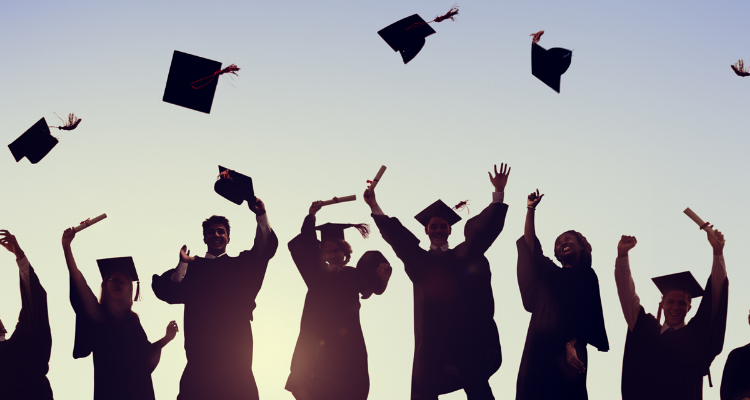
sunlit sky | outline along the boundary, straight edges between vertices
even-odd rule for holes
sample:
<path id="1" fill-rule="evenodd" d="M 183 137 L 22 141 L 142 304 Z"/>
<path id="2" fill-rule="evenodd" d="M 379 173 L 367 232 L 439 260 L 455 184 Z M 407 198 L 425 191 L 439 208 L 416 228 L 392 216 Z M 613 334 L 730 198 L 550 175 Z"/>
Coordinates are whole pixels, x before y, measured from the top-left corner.
<path id="1" fill-rule="evenodd" d="M 504 200 L 510 206 L 504 230 L 486 255 L 492 266 L 497 321 L 503 352 L 503 366 L 489 381 L 497 398 L 512 398 L 530 314 L 523 309 L 516 279 L 516 241 L 523 232 L 526 196 L 537 187 L 546 194 L 537 212 L 537 233 L 548 256 L 556 235 L 570 228 L 582 232 L 592 244 L 611 350 L 605 354 L 589 349 L 588 390 L 591 399 L 619 398 L 622 355 L 627 327 L 616 294 L 613 271 L 619 235 L 636 235 L 639 243 L 630 256 L 637 292 L 647 312 L 655 313 L 660 294 L 649 278 L 689 269 L 702 284 L 709 277 L 712 255 L 706 237 L 681 211 L 688 206 L 726 234 L 725 256 L 730 283 L 728 324 L 724 349 L 711 366 L 714 389 L 705 382 L 704 399 L 718 399 L 721 375 L 728 351 L 750 342 L 750 293 L 742 286 L 750 277 L 742 249 L 750 240 L 750 220 L 744 203 L 748 196 L 748 80 L 736 76 L 729 67 L 742 57 L 750 62 L 748 2 L 461 1 L 457 20 L 438 23 L 420 54 L 406 66 L 376 32 L 415 12 L 427 19 L 446 12 L 454 2 L 386 0 L 365 2 L 41 1 L 5 2 L 0 13 L 2 138 L 7 145 L 43 116 L 50 124 L 71 111 L 83 119 L 77 130 L 52 132 L 61 141 L 40 163 L 16 162 L 8 150 L 0 160 L 2 188 L 0 228 L 14 232 L 48 293 L 53 345 L 49 376 L 56 399 L 84 399 L 93 397 L 93 358 L 73 360 L 74 314 L 68 300 L 68 275 L 60 242 L 63 229 L 105 212 L 110 217 L 78 235 L 72 245 L 80 269 L 98 294 L 100 279 L 95 259 L 132 255 L 141 278 L 143 302 L 134 306 L 151 341 L 161 338 L 170 319 L 182 324 L 183 308 L 158 301 L 150 290 L 151 277 L 175 266 L 183 243 L 195 254 L 204 254 L 200 222 L 213 214 L 226 215 L 232 223 L 230 256 L 251 247 L 256 224 L 253 213 L 213 193 L 218 163 L 251 176 L 281 243 L 269 266 L 254 316 L 255 374 L 262 399 L 293 399 L 284 388 L 297 335 L 306 289 L 285 246 L 297 233 L 311 201 L 361 193 L 383 163 L 388 169 L 377 189 L 383 212 L 398 218 L 429 245 L 414 215 L 439 197 L 451 205 L 470 198 L 470 218 L 492 200 L 487 171 L 503 161 L 513 166 Z M 361 319 L 368 350 L 372 399 L 408 398 L 413 350 L 412 287 L 399 261 L 376 230 L 369 240 L 348 236 L 354 249 L 353 263 L 367 250 L 382 250 L 395 269 L 386 294 L 362 301 Z M 240 67 L 239 77 L 219 80 L 211 115 L 196 112 L 161 101 L 174 49 Z M 530 33 L 544 29 L 541 46 L 573 49 L 573 60 L 557 94 L 530 74 Z M 175 398 L 185 361 L 182 332 L 163 350 L 161 362 L 152 376 L 158 400 Z M 17 267 L 9 252 L 0 258 L 0 317 L 11 332 L 20 309 Z M 318 213 L 318 222 L 372 222 L 367 205 L 359 201 L 327 207 Z M 452 247 L 461 242 L 463 221 L 453 228 Z M 457 391 L 440 399 L 464 399 L 466 394 Z"/>

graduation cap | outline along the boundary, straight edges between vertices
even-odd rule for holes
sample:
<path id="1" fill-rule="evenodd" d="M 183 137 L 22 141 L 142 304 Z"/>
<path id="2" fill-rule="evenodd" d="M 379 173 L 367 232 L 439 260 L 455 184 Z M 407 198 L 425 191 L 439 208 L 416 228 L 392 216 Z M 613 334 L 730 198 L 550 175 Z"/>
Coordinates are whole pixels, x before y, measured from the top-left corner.
<path id="1" fill-rule="evenodd" d="M 455 211 L 440 200 L 437 200 L 414 217 L 424 226 L 427 227 L 431 219 L 436 216 L 444 218 L 451 227 L 453 225 L 462 219 Z"/>
<path id="2" fill-rule="evenodd" d="M 439 16 L 428 22 L 424 21 L 417 13 L 396 22 L 377 32 L 385 42 L 395 51 L 400 52 L 405 65 L 414 58 L 421 50 L 425 43 L 425 38 L 435 33 L 437 33 L 428 25 L 433 22 L 440 22 L 447 19 L 454 20 L 454 16 L 458 14 L 458 8 L 454 6 L 445 15 Z"/>
<path id="3" fill-rule="evenodd" d="M 42 118 L 8 146 L 14 157 L 17 162 L 25 157 L 33 164 L 37 163 L 48 154 L 51 150 L 58 143 L 58 139 L 52 136 L 48 125 L 44 117 Z"/>
<path id="4" fill-rule="evenodd" d="M 314 228 L 321 231 L 321 242 L 333 239 L 345 240 L 344 231 L 345 229 L 353 227 L 357 229 L 363 238 L 368 238 L 370 231 L 368 224 L 355 224 L 327 223 Z"/>
<path id="5" fill-rule="evenodd" d="M 235 74 L 240 69 L 233 64 L 224 69 L 221 68 L 222 63 L 175 50 L 169 72 L 164 94 L 163 101 L 205 113 L 210 113 L 218 81 L 216 78 L 220 75 L 227 73 Z"/>
<path id="6" fill-rule="evenodd" d="M 215 192 L 230 201 L 240 206 L 246 199 L 249 204 L 255 203 L 256 199 L 254 193 L 252 178 L 244 175 L 233 170 L 228 169 L 222 166 L 218 166 L 220 173 L 214 186 Z"/>
<path id="7" fill-rule="evenodd" d="M 652 278 L 653 282 L 664 296 L 671 290 L 678 290 L 686 292 L 692 298 L 700 297 L 704 295 L 704 290 L 689 271 Z"/>
<path id="8" fill-rule="evenodd" d="M 367 277 L 366 281 L 372 292 L 377 291 L 376 287 L 380 284 L 380 280 L 377 274 L 377 271 L 381 263 L 389 263 L 381 252 L 377 251 L 366 251 L 357 262 L 356 269 L 361 271 Z M 363 293 L 362 299 L 366 299 L 371 297 L 372 293 Z"/>
<path id="9" fill-rule="evenodd" d="M 560 92 L 560 85 L 561 75 L 567 71 L 571 63 L 572 55 L 572 51 L 561 48 L 552 48 L 547 50 L 535 43 L 532 43 L 531 55 L 532 63 L 532 75 L 536 77 L 558 93 Z"/>
<path id="10" fill-rule="evenodd" d="M 99 259 L 97 262 L 103 281 L 107 277 L 112 275 L 114 272 L 118 272 L 122 273 L 131 279 L 132 281 L 137 282 L 137 287 L 135 297 L 136 301 L 140 300 L 140 287 L 138 275 L 132 257 L 116 257 L 118 258 Z"/>

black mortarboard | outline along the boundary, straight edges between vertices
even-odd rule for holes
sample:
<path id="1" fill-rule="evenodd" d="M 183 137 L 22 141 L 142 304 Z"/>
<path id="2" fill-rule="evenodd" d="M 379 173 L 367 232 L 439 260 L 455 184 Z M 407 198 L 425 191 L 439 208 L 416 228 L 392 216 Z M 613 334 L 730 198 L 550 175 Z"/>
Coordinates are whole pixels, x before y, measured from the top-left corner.
<path id="1" fill-rule="evenodd" d="M 427 227 L 431 218 L 435 216 L 439 216 L 445 219 L 448 223 L 451 226 L 461 220 L 461 217 L 452 209 L 440 200 L 437 200 L 414 217 L 424 226 Z"/>
<path id="2" fill-rule="evenodd" d="M 28 158 L 31 163 L 35 164 L 45 157 L 58 142 L 56 138 L 51 135 L 50 130 L 44 117 L 40 120 L 8 146 L 17 162 L 24 157 Z"/>
<path id="3" fill-rule="evenodd" d="M 388 263 L 387 259 L 384 256 L 381 252 L 377 251 L 366 251 L 358 261 L 356 267 L 357 269 L 364 270 L 364 272 L 369 273 L 375 274 L 381 263 Z"/>
<path id="4" fill-rule="evenodd" d="M 686 292 L 692 298 L 703 296 L 704 290 L 689 271 L 688 271 L 652 278 L 653 281 L 663 295 L 667 293 L 671 290 L 680 290 Z"/>
<path id="5" fill-rule="evenodd" d="M 572 55 L 572 51 L 561 48 L 553 48 L 546 50 L 537 44 L 532 44 L 532 74 L 547 85 L 559 93 L 560 91 L 560 85 L 561 75 L 567 71 L 571 63 Z"/>
<path id="6" fill-rule="evenodd" d="M 219 194 L 228 200 L 236 204 L 241 205 L 245 199 L 251 204 L 256 202 L 253 186 L 252 178 L 232 170 L 219 166 L 219 176 L 214 186 L 215 192 Z"/>
<path id="7" fill-rule="evenodd" d="M 135 297 L 136 301 L 140 299 L 140 287 L 138 275 L 132 257 L 116 257 L 118 258 L 99 259 L 97 262 L 102 278 L 103 279 L 115 272 L 120 272 L 129 277 L 133 281 L 138 282 Z"/>
<path id="8" fill-rule="evenodd" d="M 345 240 L 344 231 L 346 229 L 352 227 L 356 228 L 362 236 L 363 238 L 367 238 L 369 235 L 369 225 L 365 224 L 349 224 L 331 223 L 327 223 L 322 225 L 316 226 L 316 230 L 321 230 L 321 241 L 333 239 Z"/>
<path id="9" fill-rule="evenodd" d="M 436 33 L 417 13 L 392 24 L 378 32 L 384 41 L 395 51 L 400 52 L 405 65 L 414 58 L 420 51 L 424 45 L 426 37 Z"/>
<path id="10" fill-rule="evenodd" d="M 222 69 L 222 63 L 178 51 L 174 52 L 162 101 L 206 113 L 210 113 L 213 100 L 218 80 L 209 78 Z"/>

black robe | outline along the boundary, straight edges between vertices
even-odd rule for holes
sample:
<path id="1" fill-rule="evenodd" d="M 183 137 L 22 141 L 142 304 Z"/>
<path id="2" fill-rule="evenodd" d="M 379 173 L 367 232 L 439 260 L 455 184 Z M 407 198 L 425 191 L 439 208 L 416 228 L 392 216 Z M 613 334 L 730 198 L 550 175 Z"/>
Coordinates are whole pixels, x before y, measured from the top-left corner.
<path id="1" fill-rule="evenodd" d="M 721 400 L 741 400 L 750 397 L 750 343 L 748 345 L 732 350 L 728 357 L 724 368 L 720 392 L 721 396 Z"/>
<path id="2" fill-rule="evenodd" d="M 498 330 L 494 318 L 494 299 L 492 291 L 490 265 L 484 254 L 502 231 L 508 206 L 502 203 L 493 203 L 476 216 L 467 221 L 464 229 L 465 241 L 454 248 L 444 252 L 428 251 L 419 247 L 419 240 L 395 218 L 372 214 L 385 241 L 389 243 L 398 257 L 403 261 L 406 272 L 413 284 L 415 350 L 412 375 L 412 398 L 428 398 L 485 383 L 499 368 L 502 361 Z"/>
<path id="3" fill-rule="evenodd" d="M 709 373 L 709 368 L 713 360 L 722 350 L 726 327 L 728 295 L 728 279 L 724 280 L 717 313 L 711 322 L 712 296 L 712 283 L 710 277 L 696 315 L 683 327 L 673 332 L 660 334 L 661 326 L 655 316 L 646 314 L 642 306 L 632 332 L 628 330 L 624 354 L 622 376 L 622 400 L 668 400 L 672 399 L 687 400 L 702 400 L 703 390 L 703 377 Z"/>
<path id="4" fill-rule="evenodd" d="M 53 394 L 47 377 L 52 341 L 49 323 L 47 305 L 47 295 L 32 267 L 29 267 L 30 294 L 21 280 L 22 307 L 16 327 L 11 337 L 0 343 L 0 399 L 7 400 L 44 400 L 53 399 Z"/>
<path id="5" fill-rule="evenodd" d="M 178 400 L 228 400 L 233 399 L 258 400 L 258 391 L 252 370 L 253 344 L 251 324 L 256 297 L 262 285 L 268 263 L 275 253 L 279 241 L 271 230 L 264 246 L 258 228 L 253 249 L 239 253 L 238 257 L 221 256 L 215 259 L 197 258 L 189 264 L 186 274 L 182 282 L 174 282 L 170 279 L 175 269 L 168 270 L 160 276 L 154 275 L 152 285 L 155 295 L 160 299 L 170 304 L 184 304 L 184 329 L 187 364 L 181 379 Z"/>
<path id="6" fill-rule="evenodd" d="M 533 256 L 523 236 L 517 242 L 518 255 L 517 276 L 524 308 L 532 313 L 518 375 L 516 399 L 587 399 L 586 372 L 580 374 L 567 364 L 566 343 L 575 337 L 577 357 L 587 366 L 587 344 L 593 345 L 600 351 L 608 351 L 609 347 L 604 322 L 597 275 L 591 267 L 571 268 L 559 268 L 552 260 L 544 256 L 540 242 L 536 237 Z"/>
<path id="7" fill-rule="evenodd" d="M 370 285 L 362 271 L 348 266 L 336 273 L 328 273 L 319 248 L 319 242 L 316 237 L 314 217 L 308 216 L 303 223 L 302 232 L 289 243 L 289 249 L 296 265 L 308 288 L 301 323 L 300 332 L 293 356 L 290 374 L 285 388 L 293 392 L 298 388 L 305 388 L 314 400 L 366 400 L 369 390 L 368 358 L 359 315 L 360 305 L 359 294 L 367 291 Z"/>
<path id="8" fill-rule="evenodd" d="M 98 303 L 102 320 L 96 321 L 89 317 L 73 280 L 70 279 L 70 302 L 76 314 L 75 338 L 73 355 L 75 359 L 88 357 L 93 352 L 94 372 L 94 400 L 151 400 L 155 398 L 151 375 L 157 364 L 162 349 L 150 343 L 137 315 L 133 313 L 122 319 L 115 319 Z"/>

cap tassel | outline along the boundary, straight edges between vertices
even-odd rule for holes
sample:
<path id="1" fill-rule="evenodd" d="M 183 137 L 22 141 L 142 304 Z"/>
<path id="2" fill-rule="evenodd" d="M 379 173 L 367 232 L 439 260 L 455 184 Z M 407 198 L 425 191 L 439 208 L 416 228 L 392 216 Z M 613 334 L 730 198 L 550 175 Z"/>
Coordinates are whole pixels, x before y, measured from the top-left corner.
<path id="1" fill-rule="evenodd" d="M 458 15 L 458 6 L 454 4 L 454 6 L 445 14 L 441 16 L 437 16 L 436 18 L 431 21 L 423 23 L 416 23 L 407 28 L 407 30 L 427 24 L 434 22 L 438 23 L 448 19 L 455 21 L 454 16 Z"/>
<path id="2" fill-rule="evenodd" d="M 221 70 L 215 72 L 210 76 L 197 80 L 191 83 L 191 87 L 194 89 L 199 89 L 211 83 L 216 77 L 227 73 L 232 74 L 237 76 L 239 74 L 235 73 L 241 69 L 235 64 L 232 64 L 227 67 Z M 207 82 L 201 85 L 196 87 L 195 84 L 204 80 L 208 80 Z"/>
<path id="3" fill-rule="evenodd" d="M 539 31 L 530 35 L 531 36 L 533 37 L 532 42 L 532 44 L 535 44 L 539 42 L 541 37 L 544 33 L 544 30 L 540 30 L 542 31 Z"/>
<path id="4" fill-rule="evenodd" d="M 738 62 L 733 65 L 731 65 L 731 67 L 738 76 L 743 77 L 750 76 L 750 71 L 744 65 L 744 61 L 740 59 Z"/>
<path id="5" fill-rule="evenodd" d="M 137 287 L 135 297 L 135 301 L 139 301 L 141 300 L 140 291 L 140 283 L 141 282 L 137 281 Z"/>
<path id="6" fill-rule="evenodd" d="M 217 180 L 222 179 L 228 179 L 233 181 L 233 180 L 229 172 L 232 170 L 227 169 L 225 170 L 220 172 L 219 176 L 218 174 Z"/>
<path id="7" fill-rule="evenodd" d="M 80 122 L 81 122 L 81 118 L 78 118 L 72 113 L 69 114 L 67 123 L 55 113 L 56 116 L 63 122 L 63 126 L 48 126 L 54 128 L 58 128 L 59 130 L 63 130 L 70 131 L 76 129 Z"/>
<path id="8" fill-rule="evenodd" d="M 468 199 L 464 201 L 461 201 L 452 208 L 457 211 L 461 211 L 465 208 L 470 215 L 470 210 L 468 207 L 469 201 Z"/>
<path id="9" fill-rule="evenodd" d="M 353 227 L 355 227 L 359 232 L 364 239 L 368 238 L 370 233 L 370 228 L 368 224 L 364 223 L 360 224 L 354 224 Z"/>

